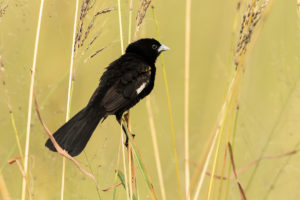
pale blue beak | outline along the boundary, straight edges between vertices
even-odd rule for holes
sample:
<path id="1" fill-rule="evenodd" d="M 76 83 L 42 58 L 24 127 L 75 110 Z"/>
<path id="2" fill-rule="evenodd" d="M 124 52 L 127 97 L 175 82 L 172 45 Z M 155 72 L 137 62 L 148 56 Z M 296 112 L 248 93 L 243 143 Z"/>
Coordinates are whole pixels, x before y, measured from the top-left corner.
<path id="1" fill-rule="evenodd" d="M 170 48 L 162 44 L 161 45 L 158 49 L 159 54 L 160 52 L 169 50 Z"/>

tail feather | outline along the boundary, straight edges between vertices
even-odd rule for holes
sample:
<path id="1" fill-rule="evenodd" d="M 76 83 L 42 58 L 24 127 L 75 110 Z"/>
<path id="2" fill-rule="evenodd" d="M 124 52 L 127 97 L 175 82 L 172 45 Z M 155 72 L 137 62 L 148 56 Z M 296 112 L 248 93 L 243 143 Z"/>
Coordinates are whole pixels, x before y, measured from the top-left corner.
<path id="1" fill-rule="evenodd" d="M 58 144 L 64 149 L 72 156 L 76 156 L 82 152 L 101 119 L 105 116 L 105 112 L 101 110 L 97 109 L 93 107 L 86 107 L 83 109 L 73 117 L 54 133 L 53 135 Z M 44 145 L 52 151 L 57 151 L 49 138 Z"/>

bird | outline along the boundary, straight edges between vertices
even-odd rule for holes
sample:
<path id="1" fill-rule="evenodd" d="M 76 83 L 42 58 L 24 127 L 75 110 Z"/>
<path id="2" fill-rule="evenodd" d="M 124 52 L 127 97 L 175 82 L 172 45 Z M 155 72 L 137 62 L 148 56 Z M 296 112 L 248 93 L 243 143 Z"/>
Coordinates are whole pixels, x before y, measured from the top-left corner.
<path id="1" fill-rule="evenodd" d="M 79 155 L 86 146 L 92 134 L 100 122 L 102 123 L 109 115 L 115 115 L 117 121 L 121 124 L 121 120 L 124 113 L 135 105 L 152 91 L 154 86 L 156 70 L 155 62 L 159 55 L 164 51 L 169 50 L 170 49 L 153 38 L 143 38 L 129 44 L 126 49 L 125 53 L 106 67 L 106 71 L 101 76 L 98 86 L 92 95 L 87 105 L 64 124 L 52 135 L 63 150 L 67 151 L 72 157 Z M 57 151 L 51 140 L 49 138 L 44 145 L 54 152 Z M 128 139 L 127 137 L 125 145 L 127 145 Z"/>

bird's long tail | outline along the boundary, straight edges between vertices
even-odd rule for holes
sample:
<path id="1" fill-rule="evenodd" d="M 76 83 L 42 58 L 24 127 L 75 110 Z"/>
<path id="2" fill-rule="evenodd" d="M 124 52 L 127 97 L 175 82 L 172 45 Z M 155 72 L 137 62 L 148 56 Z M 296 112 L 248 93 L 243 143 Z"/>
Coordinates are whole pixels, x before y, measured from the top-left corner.
<path id="1" fill-rule="evenodd" d="M 72 156 L 76 156 L 82 152 L 85 147 L 91 136 L 101 119 L 105 117 L 105 111 L 93 107 L 87 106 L 79 112 L 74 116 L 54 133 L 53 135 L 58 144 L 64 149 Z M 52 151 L 57 151 L 49 138 L 44 145 Z"/>

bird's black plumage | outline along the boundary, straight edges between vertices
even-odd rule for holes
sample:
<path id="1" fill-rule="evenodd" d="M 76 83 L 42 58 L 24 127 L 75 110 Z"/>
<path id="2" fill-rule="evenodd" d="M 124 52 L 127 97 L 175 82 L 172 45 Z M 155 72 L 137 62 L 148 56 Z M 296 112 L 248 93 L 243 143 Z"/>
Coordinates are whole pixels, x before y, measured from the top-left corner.
<path id="1" fill-rule="evenodd" d="M 81 153 L 101 119 L 105 119 L 109 115 L 115 115 L 119 123 L 123 114 L 123 113 L 132 107 L 151 92 L 154 86 L 156 69 L 155 62 L 160 53 L 168 48 L 154 39 L 141 39 L 127 46 L 126 53 L 112 63 L 108 66 L 100 79 L 99 85 L 95 91 L 86 107 L 79 112 L 54 133 L 54 137 L 59 145 L 68 152 L 71 156 L 75 156 Z M 57 151 L 49 138 L 45 144 L 51 151 Z"/>

